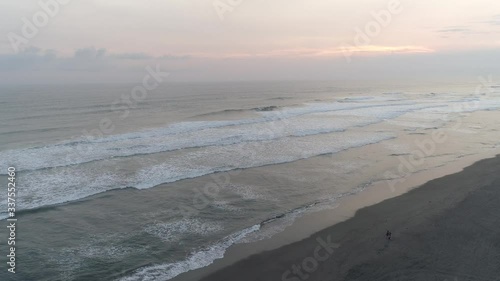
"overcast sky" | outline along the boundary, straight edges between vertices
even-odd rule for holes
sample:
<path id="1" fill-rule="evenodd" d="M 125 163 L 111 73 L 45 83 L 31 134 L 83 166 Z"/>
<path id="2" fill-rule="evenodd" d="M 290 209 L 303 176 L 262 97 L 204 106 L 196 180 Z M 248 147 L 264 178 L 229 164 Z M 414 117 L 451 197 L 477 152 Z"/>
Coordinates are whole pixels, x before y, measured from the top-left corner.
<path id="1" fill-rule="evenodd" d="M 479 75 L 500 74 L 500 0 L 391 0 L 168 0 L 41 0 L 49 8 L 44 8 L 34 0 L 0 0 L 0 83 L 114 82 L 140 80 L 146 66 L 160 64 L 162 69 L 170 72 L 172 81 L 263 80 L 309 80 L 426 78 L 430 79 L 472 77 Z"/>

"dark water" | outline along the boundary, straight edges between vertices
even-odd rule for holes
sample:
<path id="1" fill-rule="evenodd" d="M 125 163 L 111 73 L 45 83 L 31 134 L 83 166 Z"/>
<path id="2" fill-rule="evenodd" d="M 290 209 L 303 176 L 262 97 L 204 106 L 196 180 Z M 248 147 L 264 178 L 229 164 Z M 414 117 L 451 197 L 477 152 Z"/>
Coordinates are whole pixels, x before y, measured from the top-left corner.
<path id="1" fill-rule="evenodd" d="M 282 230 L 301 214 L 332 207 L 338 198 L 358 193 L 373 180 L 383 180 L 382 175 L 358 183 L 354 179 L 361 168 L 376 164 L 377 158 L 335 158 L 337 154 L 369 146 L 384 144 L 394 150 L 376 154 L 387 156 L 397 150 L 398 140 L 406 132 L 421 132 L 443 126 L 464 113 L 499 110 L 500 98 L 474 93 L 474 84 L 378 86 L 327 82 L 255 82 L 248 83 L 166 84 L 148 94 L 144 100 L 132 101 L 127 97 L 134 85 L 26 86 L 1 88 L 0 159 L 2 186 L 7 186 L 6 167 L 13 166 L 17 169 L 18 271 L 14 278 L 4 270 L 0 272 L 0 280 L 168 280 L 183 272 L 202 267 L 223 256 L 226 249 L 233 244 L 260 240 Z M 2 200 L 0 212 L 5 223 L 7 204 Z M 1 236 L 6 237 L 6 229 L 2 227 Z"/>

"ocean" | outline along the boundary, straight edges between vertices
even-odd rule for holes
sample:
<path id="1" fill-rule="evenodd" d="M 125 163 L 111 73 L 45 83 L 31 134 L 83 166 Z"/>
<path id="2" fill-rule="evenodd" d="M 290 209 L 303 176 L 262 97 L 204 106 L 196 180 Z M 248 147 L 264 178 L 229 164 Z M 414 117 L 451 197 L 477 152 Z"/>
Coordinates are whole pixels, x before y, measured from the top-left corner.
<path id="1" fill-rule="evenodd" d="M 129 97 L 134 84 L 100 84 L 0 86 L 0 139 L 0 176 L 7 195 L 7 167 L 16 168 L 17 191 L 16 204 L 18 273 L 13 275 L 4 270 L 0 271 L 0 280 L 123 280 L 169 280 L 185 272 L 207 266 L 220 257 L 233 245 L 258 241 L 282 232 L 298 218 L 306 214 L 335 208 L 340 199 L 358 194 L 376 183 L 387 181 L 388 188 L 395 188 L 408 174 L 435 169 L 472 155 L 498 153 L 500 145 L 500 127 L 493 118 L 500 108 L 500 86 L 479 81 L 422 83 L 412 82 L 290 82 L 164 83 L 139 100 Z M 0 201 L 0 218 L 7 224 L 7 200 Z M 0 237 L 7 237 L 6 228 L 1 227 Z"/>

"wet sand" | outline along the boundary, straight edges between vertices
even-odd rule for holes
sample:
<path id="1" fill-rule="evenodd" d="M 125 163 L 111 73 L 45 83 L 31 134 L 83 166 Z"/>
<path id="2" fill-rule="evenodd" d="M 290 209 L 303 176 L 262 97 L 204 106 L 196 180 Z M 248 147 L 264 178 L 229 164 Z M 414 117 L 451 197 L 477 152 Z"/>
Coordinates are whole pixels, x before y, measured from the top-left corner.
<path id="1" fill-rule="evenodd" d="M 443 280 L 455 281 L 470 280 L 500 280 L 500 193 L 500 155 L 495 158 L 482 160 L 458 173 L 433 180 L 405 194 L 359 210 L 353 218 L 320 231 L 308 238 L 273 250 L 256 254 L 204 277 L 202 281 L 246 280 L 250 281 L 265 280 L 287 280 L 291 281 L 308 280 Z M 391 242 L 385 239 L 385 230 L 390 230 L 394 236 Z"/>

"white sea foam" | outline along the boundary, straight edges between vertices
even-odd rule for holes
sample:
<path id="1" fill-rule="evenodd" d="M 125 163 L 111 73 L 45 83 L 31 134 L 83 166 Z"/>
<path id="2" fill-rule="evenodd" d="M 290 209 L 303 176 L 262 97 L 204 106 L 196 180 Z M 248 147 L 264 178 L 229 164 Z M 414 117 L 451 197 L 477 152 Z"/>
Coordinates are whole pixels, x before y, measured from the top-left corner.
<path id="1" fill-rule="evenodd" d="M 175 181 L 189 177 L 196 177 L 210 173 L 227 171 L 239 168 L 246 168 L 285 163 L 320 155 L 338 152 L 347 149 L 375 143 L 393 138 L 393 134 L 379 133 L 366 133 L 344 132 L 346 133 L 331 134 L 302 138 L 286 138 L 274 141 L 268 141 L 256 143 L 240 144 L 222 147 L 211 147 L 183 154 L 181 158 L 170 157 L 167 162 L 149 166 L 138 171 L 137 184 L 132 186 L 142 189 L 158 185 L 162 183 Z"/>
<path id="2" fill-rule="evenodd" d="M 301 107 L 285 108 L 278 111 L 261 112 L 262 118 L 220 121 L 185 122 L 158 129 L 106 137 L 87 141 L 73 142 L 28 149 L 11 150 L 0 152 L 0 165 L 15 165 L 20 173 L 19 183 L 23 185 L 18 195 L 20 209 L 30 209 L 77 200 L 109 190 L 130 187 L 145 189 L 161 184 L 223 171 L 289 162 L 379 142 L 394 137 L 390 134 L 368 132 L 364 134 L 352 135 L 351 128 L 387 121 L 410 122 L 423 124 L 427 127 L 441 125 L 424 118 L 428 115 L 442 116 L 459 111 L 463 113 L 478 110 L 495 110 L 500 108 L 500 101 L 488 97 L 480 98 L 455 98 L 455 104 L 468 103 L 475 106 L 455 106 L 443 98 L 434 97 L 416 101 L 375 98 L 341 102 L 308 104 Z M 0 208 L 5 209 L 5 202 L 0 202 Z M 81 154 L 81 150 L 89 152 Z M 3 218 L 6 213 L 0 213 Z"/>
<path id="3" fill-rule="evenodd" d="M 212 203 L 212 206 L 218 209 L 230 212 L 238 212 L 242 211 L 242 209 L 235 206 L 230 203 L 232 202 L 226 201 L 217 200 Z"/>
<path id="4" fill-rule="evenodd" d="M 46 146 L 2 151 L 0 153 L 0 166 L 15 165 L 18 171 L 29 170 L 35 170 L 47 168 L 80 164 L 93 161 L 144 154 L 148 154 L 197 147 L 216 145 L 228 145 L 244 142 L 269 140 L 291 136 L 301 136 L 345 130 L 351 126 L 358 126 L 371 123 L 353 120 L 351 125 L 343 120 L 319 120 L 310 114 L 340 111 L 347 113 L 360 109 L 366 110 L 372 107 L 378 107 L 378 111 L 382 112 L 386 111 L 390 112 L 395 108 L 394 104 L 387 104 L 378 99 L 369 103 L 326 103 L 308 104 L 302 107 L 292 108 L 285 108 L 279 111 L 261 112 L 262 118 L 245 119 L 226 121 L 208 121 L 186 122 L 174 124 L 168 127 L 91 139 L 81 138 L 57 144 L 50 144 Z M 405 103 L 399 103 L 402 107 Z"/>
<path id="5" fill-rule="evenodd" d="M 227 187 L 230 191 L 239 195 L 242 199 L 247 200 L 267 199 L 268 200 L 272 199 L 265 195 L 260 193 L 255 189 L 258 189 L 254 186 L 245 185 L 233 184 L 232 184 Z"/>
<path id="6" fill-rule="evenodd" d="M 150 156 L 144 155 L 131 158 L 118 158 L 79 165 L 20 173 L 19 182 L 23 186 L 18 195 L 18 209 L 30 209 L 72 201 L 109 190 L 130 187 L 145 189 L 159 185 L 184 179 L 197 177 L 217 172 L 229 171 L 235 169 L 256 167 L 260 166 L 285 163 L 320 155 L 342 151 L 347 149 L 376 143 L 393 138 L 393 134 L 379 133 L 344 132 L 340 133 L 303 137 L 292 137 L 271 141 L 243 143 L 225 146 L 210 146 L 180 153 L 168 153 Z M 0 201 L 0 208 L 6 203 Z"/>
<path id="7" fill-rule="evenodd" d="M 157 222 L 153 224 L 146 227 L 145 231 L 150 234 L 156 236 L 165 242 L 176 242 L 183 237 L 187 235 L 195 234 L 202 235 L 207 235 L 219 232 L 224 229 L 222 223 L 203 221 L 203 222 L 198 219 L 190 219 L 186 218 L 181 220 L 172 222 Z"/>
<path id="8" fill-rule="evenodd" d="M 140 248 L 123 245 L 116 245 L 117 240 L 125 239 L 126 235 L 118 234 L 109 235 L 105 234 L 98 237 L 90 237 L 83 240 L 83 244 L 76 246 L 68 247 L 64 247 L 57 250 L 51 250 L 48 252 L 44 253 L 50 262 L 58 266 L 61 270 L 62 274 L 68 276 L 62 280 L 73 280 L 74 278 L 73 274 L 83 266 L 88 259 L 104 259 L 108 260 L 119 261 L 125 258 L 131 254 L 135 254 L 147 251 L 143 248 Z"/>
<path id="9" fill-rule="evenodd" d="M 349 192 L 340 194 L 320 197 L 318 202 L 292 210 L 282 216 L 269 220 L 264 223 L 247 228 L 227 236 L 216 243 L 205 249 L 190 254 L 188 258 L 179 262 L 148 266 L 137 270 L 129 276 L 121 278 L 120 281 L 134 281 L 138 280 L 145 281 L 149 280 L 162 281 L 169 280 L 183 273 L 210 265 L 214 261 L 223 257 L 227 249 L 234 244 L 243 243 L 249 243 L 272 237 L 274 235 L 282 231 L 293 223 L 298 218 L 309 212 L 315 212 L 326 209 L 336 208 L 338 199 L 347 196 L 358 193 L 364 189 L 367 185 L 363 185 Z"/>
<path id="10" fill-rule="evenodd" d="M 309 204 L 289 211 L 275 218 L 268 220 L 261 224 L 259 231 L 256 231 L 246 236 L 241 242 L 244 243 L 249 243 L 258 241 L 269 238 L 281 232 L 294 223 L 296 219 L 300 218 L 307 213 L 311 213 L 318 212 L 322 210 L 338 208 L 338 199 L 356 194 L 362 191 L 372 183 L 366 183 L 347 192 L 341 193 L 325 194 L 318 197 L 315 202 Z"/>
<path id="11" fill-rule="evenodd" d="M 205 249 L 191 253 L 186 259 L 178 262 L 154 265 L 141 268 L 137 270 L 129 276 L 124 277 L 119 280 L 124 281 L 134 281 L 138 280 L 143 281 L 163 281 L 171 279 L 185 272 L 207 266 L 213 263 L 217 259 L 224 257 L 225 252 L 231 245 L 239 243 L 249 234 L 257 231 L 261 228 L 258 224 L 225 237 L 217 243 L 210 246 Z"/>

